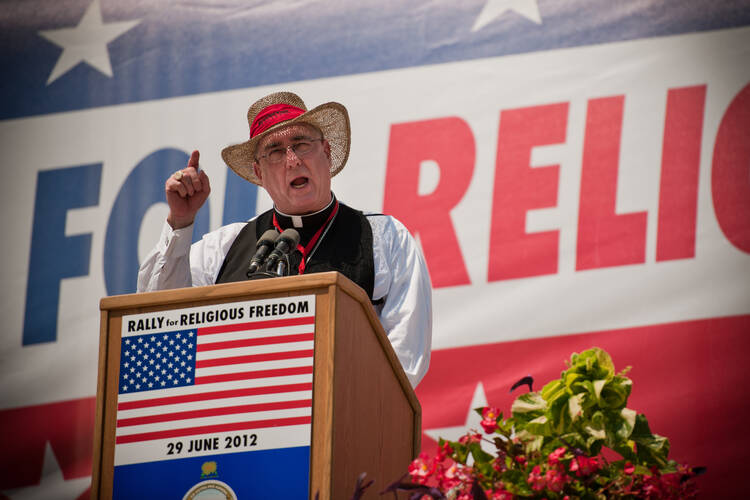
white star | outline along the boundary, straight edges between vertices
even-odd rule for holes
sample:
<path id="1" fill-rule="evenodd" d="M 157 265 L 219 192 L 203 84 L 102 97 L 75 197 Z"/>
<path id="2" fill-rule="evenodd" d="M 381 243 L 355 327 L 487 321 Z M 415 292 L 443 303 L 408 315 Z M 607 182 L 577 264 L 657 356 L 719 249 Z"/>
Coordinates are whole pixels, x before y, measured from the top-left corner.
<path id="1" fill-rule="evenodd" d="M 49 442 L 46 443 L 44 460 L 42 468 L 42 475 L 40 483 L 34 486 L 4 491 L 5 495 L 12 500 L 21 500 L 43 498 L 68 499 L 76 499 L 90 486 L 91 478 L 87 477 L 65 480 L 51 446 Z"/>
<path id="2" fill-rule="evenodd" d="M 68 28 L 40 31 L 39 35 L 64 49 L 46 82 L 47 86 L 81 62 L 85 62 L 105 75 L 109 77 L 113 76 L 107 44 L 139 24 L 140 20 L 103 24 L 99 0 L 93 0 L 78 25 L 74 28 Z"/>
<path id="3" fill-rule="evenodd" d="M 541 18 L 536 0 L 488 0 L 475 21 L 471 31 L 474 32 L 478 31 L 498 17 L 502 16 L 507 11 L 512 10 L 537 24 L 542 24 Z"/>
<path id="4" fill-rule="evenodd" d="M 475 412 L 473 408 L 483 407 L 487 406 L 486 396 L 481 381 L 476 386 L 475 391 L 469 406 L 467 416 L 464 425 L 424 430 L 425 434 L 438 442 L 440 438 L 451 441 L 456 441 L 470 431 L 479 433 L 485 437 L 481 424 L 482 417 Z M 495 446 L 483 439 L 481 443 L 483 450 L 489 453 L 496 453 Z M 491 438 L 493 436 L 486 436 Z"/>

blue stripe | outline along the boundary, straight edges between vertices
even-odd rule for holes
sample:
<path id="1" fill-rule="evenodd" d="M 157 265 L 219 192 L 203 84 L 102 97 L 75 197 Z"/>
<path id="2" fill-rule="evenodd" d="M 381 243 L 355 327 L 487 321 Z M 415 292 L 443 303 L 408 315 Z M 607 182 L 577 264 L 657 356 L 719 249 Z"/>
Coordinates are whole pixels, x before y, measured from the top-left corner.
<path id="1" fill-rule="evenodd" d="M 104 23 L 141 20 L 139 25 L 108 44 L 113 79 L 81 63 L 47 86 L 47 80 L 63 49 L 38 35 L 38 31 L 75 27 L 92 0 L 49 0 L 41 2 L 5 0 L 0 25 L 0 119 L 11 118 L 294 81 L 497 56 L 750 25 L 750 0 L 652 0 L 644 2 L 607 2 L 599 0 L 537 0 L 542 21 L 540 26 L 514 12 L 507 12 L 476 32 L 470 31 L 486 0 L 436 3 L 428 0 L 385 4 L 378 0 L 292 4 L 284 2 L 190 2 L 176 3 L 100 0 Z"/>
<path id="2" fill-rule="evenodd" d="M 209 479 L 215 479 L 229 485 L 240 499 L 250 498 L 255 499 L 308 498 L 309 482 L 310 447 L 297 447 L 180 459 L 120 466 L 114 467 L 113 500 L 146 499 L 180 499 L 196 484 Z M 212 461 L 216 462 L 216 474 L 202 476 L 202 464 Z"/>

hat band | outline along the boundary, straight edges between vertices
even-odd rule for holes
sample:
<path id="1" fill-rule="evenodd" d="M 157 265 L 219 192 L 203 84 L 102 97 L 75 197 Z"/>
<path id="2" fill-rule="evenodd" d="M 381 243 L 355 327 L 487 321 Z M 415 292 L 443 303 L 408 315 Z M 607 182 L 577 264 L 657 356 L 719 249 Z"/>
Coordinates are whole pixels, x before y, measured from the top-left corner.
<path id="1" fill-rule="evenodd" d="M 286 104 L 281 103 L 268 106 L 258 113 L 252 123 L 250 129 L 250 138 L 252 138 L 273 126 L 281 122 L 290 120 L 304 114 L 305 110 Z"/>

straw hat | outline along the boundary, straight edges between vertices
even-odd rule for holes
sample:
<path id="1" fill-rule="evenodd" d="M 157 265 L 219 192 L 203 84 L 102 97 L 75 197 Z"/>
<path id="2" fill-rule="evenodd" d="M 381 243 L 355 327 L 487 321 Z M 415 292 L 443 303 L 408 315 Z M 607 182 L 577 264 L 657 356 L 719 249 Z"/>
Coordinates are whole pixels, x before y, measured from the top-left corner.
<path id="1" fill-rule="evenodd" d="M 309 111 L 300 97 L 290 92 L 278 92 L 266 96 L 253 103 L 248 110 L 247 117 L 250 130 L 250 140 L 224 148 L 220 154 L 229 167 L 242 177 L 255 184 L 261 185 L 261 181 L 254 175 L 253 166 L 258 142 L 267 135 L 281 128 L 297 123 L 304 123 L 312 125 L 321 131 L 324 138 L 329 142 L 331 151 L 331 164 L 330 171 L 332 177 L 342 170 L 348 158 L 350 145 L 350 124 L 347 110 L 343 105 L 333 102 L 322 104 Z"/>

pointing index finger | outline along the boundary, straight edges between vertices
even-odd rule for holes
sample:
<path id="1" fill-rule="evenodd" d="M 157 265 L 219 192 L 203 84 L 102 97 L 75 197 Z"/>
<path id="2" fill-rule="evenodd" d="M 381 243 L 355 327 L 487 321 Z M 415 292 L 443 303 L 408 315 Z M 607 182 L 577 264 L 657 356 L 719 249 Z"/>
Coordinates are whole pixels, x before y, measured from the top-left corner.
<path id="1" fill-rule="evenodd" d="M 199 168 L 199 160 L 200 154 L 198 150 L 194 150 L 191 155 L 187 165 L 188 167 L 192 167 L 196 169 L 196 172 Z"/>

